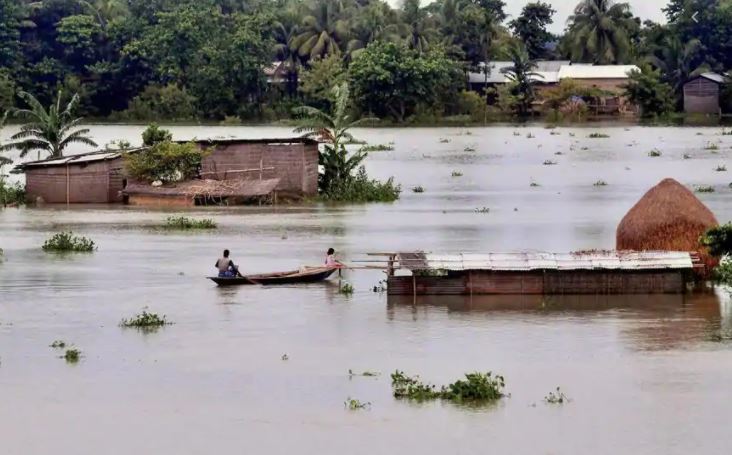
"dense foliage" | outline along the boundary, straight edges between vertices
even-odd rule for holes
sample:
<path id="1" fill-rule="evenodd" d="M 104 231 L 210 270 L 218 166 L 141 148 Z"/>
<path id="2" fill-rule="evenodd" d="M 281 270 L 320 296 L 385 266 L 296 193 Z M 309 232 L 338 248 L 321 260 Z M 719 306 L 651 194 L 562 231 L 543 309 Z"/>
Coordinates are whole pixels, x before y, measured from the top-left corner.
<path id="1" fill-rule="evenodd" d="M 164 227 L 168 229 L 179 230 L 217 229 L 217 223 L 208 218 L 202 219 L 196 219 L 183 216 L 171 216 L 166 219 Z"/>
<path id="2" fill-rule="evenodd" d="M 93 252 L 96 248 L 95 242 L 86 237 L 80 236 L 76 236 L 70 231 L 68 232 L 61 232 L 55 234 L 44 242 L 42 249 L 47 252 L 58 252 L 62 253 L 67 252 Z"/>
<path id="3" fill-rule="evenodd" d="M 477 372 L 465 374 L 465 379 L 460 379 L 438 389 L 435 385 L 422 383 L 418 377 L 411 377 L 398 370 L 391 375 L 393 396 L 397 398 L 405 398 L 417 400 L 441 399 L 459 402 L 489 402 L 498 400 L 504 397 L 505 382 L 503 377 L 499 375 L 494 376 L 491 372 L 483 373 Z"/>
<path id="4" fill-rule="evenodd" d="M 708 230 L 700 239 L 701 243 L 709 249 L 709 253 L 713 256 L 719 257 L 732 254 L 732 223 L 727 223 Z"/>
<path id="5" fill-rule="evenodd" d="M 642 23 L 627 3 L 605 0 L 579 0 L 563 36 L 553 36 L 546 29 L 555 19 L 551 3 L 537 0 L 526 4 L 520 15 L 508 21 L 504 0 L 406 0 L 395 7 L 381 0 L 145 0 L 0 0 L 0 113 L 21 104 L 20 92 L 33 93 L 42 107 L 53 104 L 59 91 L 79 95 L 77 116 L 128 120 L 267 119 L 289 116 L 291 106 L 305 104 L 330 110 L 329 89 L 347 80 L 353 89 L 355 110 L 396 121 L 463 114 L 477 119 L 479 113 L 462 111 L 456 100 L 466 87 L 464 71 L 485 69 L 480 63 L 504 58 L 514 41 L 522 42 L 530 60 L 568 58 L 578 62 L 616 64 L 648 62 L 660 71 L 660 81 L 670 85 L 678 110 L 682 83 L 702 69 L 721 72 L 732 68 L 732 0 L 669 0 L 665 10 L 668 24 Z M 527 86 L 504 89 L 504 106 L 521 113 L 511 98 Z"/>
<path id="6" fill-rule="evenodd" d="M 129 175 L 135 179 L 151 183 L 158 181 L 162 183 L 168 183 L 186 180 L 196 177 L 200 169 L 202 160 L 206 153 L 193 143 L 177 143 L 167 140 L 156 143 L 148 148 L 138 152 L 125 154 L 125 166 Z"/>
<path id="7" fill-rule="evenodd" d="M 626 86 L 626 94 L 629 100 L 638 106 L 642 116 L 647 117 L 666 114 L 672 111 L 674 106 L 673 90 L 671 86 L 661 80 L 661 76 L 659 70 L 653 70 L 645 67 L 642 71 L 633 71 Z"/>

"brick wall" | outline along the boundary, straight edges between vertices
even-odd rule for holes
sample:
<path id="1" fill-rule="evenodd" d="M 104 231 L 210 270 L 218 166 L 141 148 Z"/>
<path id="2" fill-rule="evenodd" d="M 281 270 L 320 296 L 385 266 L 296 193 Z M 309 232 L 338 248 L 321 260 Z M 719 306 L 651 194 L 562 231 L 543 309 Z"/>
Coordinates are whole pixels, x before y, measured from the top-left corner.
<path id="1" fill-rule="evenodd" d="M 275 178 L 281 178 L 280 182 L 276 190 L 291 193 L 308 196 L 317 194 L 318 159 L 317 145 L 313 144 L 294 143 L 280 144 L 252 143 L 235 143 L 214 146 L 212 153 L 203 160 L 202 171 L 206 178 L 227 179 L 260 179 L 260 167 L 274 169 L 264 170 L 261 174 L 262 179 Z M 232 172 L 245 170 L 249 172 Z"/>

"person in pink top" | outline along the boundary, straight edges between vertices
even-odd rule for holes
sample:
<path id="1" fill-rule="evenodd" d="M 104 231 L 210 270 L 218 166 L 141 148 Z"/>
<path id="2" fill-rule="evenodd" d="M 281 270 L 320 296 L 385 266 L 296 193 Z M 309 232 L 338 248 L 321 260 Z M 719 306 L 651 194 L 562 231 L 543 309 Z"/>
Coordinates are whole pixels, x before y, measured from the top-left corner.
<path id="1" fill-rule="evenodd" d="M 325 261 L 325 265 L 326 267 L 335 268 L 340 268 L 344 265 L 343 264 L 336 260 L 335 257 L 335 251 L 333 248 L 329 248 L 326 255 Z"/>

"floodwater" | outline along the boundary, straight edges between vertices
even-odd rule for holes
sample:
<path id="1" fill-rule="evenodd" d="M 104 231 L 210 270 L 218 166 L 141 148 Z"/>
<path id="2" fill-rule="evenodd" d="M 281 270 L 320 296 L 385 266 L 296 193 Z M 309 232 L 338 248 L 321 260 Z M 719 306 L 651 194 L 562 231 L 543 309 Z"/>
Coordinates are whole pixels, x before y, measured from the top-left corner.
<path id="1" fill-rule="evenodd" d="M 172 213 L 123 207 L 53 207 L 0 210 L 0 246 L 5 252 L 0 268 L 0 441 L 2 454 L 45 454 L 388 453 L 645 454 L 728 453 L 731 445 L 732 307 L 726 290 L 682 296 L 537 296 L 388 298 L 371 290 L 384 275 L 375 270 L 350 270 L 342 277 L 356 288 L 352 297 L 338 294 L 338 278 L 318 285 L 219 289 L 205 279 L 221 249 L 228 247 L 245 272 L 284 270 L 321 262 L 325 250 L 332 245 L 347 263 L 370 252 L 418 249 L 449 252 L 464 251 L 570 250 L 614 247 L 614 227 L 645 190 L 666 176 L 688 185 L 713 185 L 717 192 L 699 194 L 722 222 L 732 219 L 732 174 L 715 168 L 731 164 L 732 136 L 720 136 L 720 128 L 678 128 L 597 126 L 551 130 L 536 125 L 520 127 L 361 130 L 357 135 L 374 143 L 394 142 L 395 151 L 371 153 L 366 167 L 375 178 L 395 177 L 405 191 L 395 204 L 197 209 L 190 214 L 214 218 L 221 227 L 212 233 L 170 233 L 154 227 Z M 450 383 L 467 371 L 491 371 L 504 375 L 510 397 L 492 406 L 468 407 L 438 402 L 418 404 L 393 399 L 388 375 L 397 368 L 435 383 Z M 96 253 L 58 257 L 41 252 L 42 241 L 61 228 L 92 237 L 100 247 Z M 175 138 L 226 136 L 267 137 L 291 135 L 289 129 L 261 127 L 173 127 Z M 150 334 L 118 327 L 119 321 L 145 309 L 166 315 L 174 323 Z M 142 126 L 91 126 L 99 144 L 118 138 L 136 142 Z M 58 339 L 77 345 L 84 358 L 69 366 L 49 344 Z M 558 386 L 572 399 L 565 405 L 547 405 L 542 398 Z M 369 410 L 348 411 L 342 403 L 350 397 L 372 404 Z M 381 372 L 379 377 L 349 377 L 348 370 Z M 589 139 L 591 132 L 607 133 L 610 139 Z M 647 156 L 654 147 L 662 156 Z M 424 194 L 410 191 L 421 184 Z"/>

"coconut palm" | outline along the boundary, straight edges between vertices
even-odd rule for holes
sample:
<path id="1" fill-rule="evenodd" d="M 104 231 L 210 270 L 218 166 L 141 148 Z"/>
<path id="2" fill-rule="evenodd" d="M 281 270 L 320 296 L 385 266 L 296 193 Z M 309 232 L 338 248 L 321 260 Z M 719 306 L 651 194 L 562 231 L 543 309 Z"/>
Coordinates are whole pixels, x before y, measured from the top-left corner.
<path id="1" fill-rule="evenodd" d="M 408 47 L 421 53 L 426 52 L 429 48 L 430 40 L 434 35 L 436 31 L 433 26 L 428 17 L 426 11 L 420 8 L 420 0 L 405 0 L 402 11 L 402 19 L 404 23 L 408 28 L 405 41 Z"/>
<path id="2" fill-rule="evenodd" d="M 82 144 L 94 147 L 98 146 L 88 135 L 90 130 L 85 128 L 77 129 L 83 118 L 74 118 L 72 113 L 79 101 L 79 97 L 76 93 L 66 105 L 62 106 L 63 91 L 58 91 L 57 100 L 46 110 L 37 99 L 29 93 L 21 91 L 18 95 L 28 105 L 30 109 L 12 109 L 11 115 L 27 120 L 26 124 L 22 125 L 19 132 L 10 137 L 12 142 L 0 146 L 0 151 L 4 151 L 16 149 L 21 151 L 20 156 L 24 157 L 29 151 L 35 151 L 48 153 L 50 157 L 62 157 L 65 149 L 72 144 Z"/>
<path id="3" fill-rule="evenodd" d="M 8 158 L 1 155 L 0 156 L 0 168 L 5 165 L 13 163 L 12 162 L 12 160 Z M 0 132 L 1 132 L 5 124 L 5 123 L 7 116 L 7 112 L 6 112 L 1 116 L 0 117 Z M 0 151 L 2 151 L 2 145 L 0 142 Z M 1 176 L 1 171 L 0 173 L 0 178 Z"/>
<path id="4" fill-rule="evenodd" d="M 378 41 L 396 42 L 407 33 L 406 25 L 397 22 L 395 13 L 388 4 L 381 2 L 373 2 L 358 10 L 358 14 L 354 15 L 354 21 L 349 36 L 350 37 L 346 48 L 347 58 L 351 59 L 354 57 L 371 42 Z"/>
<path id="5" fill-rule="evenodd" d="M 619 64 L 627 61 L 631 47 L 628 32 L 636 25 L 633 20 L 628 3 L 615 3 L 611 0 L 584 0 L 575 7 L 574 15 L 570 16 L 567 36 L 569 49 L 572 60 L 602 64 Z"/>
<path id="6" fill-rule="evenodd" d="M 275 42 L 275 51 L 277 56 L 285 65 L 287 77 L 287 90 L 289 95 L 292 96 L 296 93 L 298 81 L 298 71 L 300 64 L 300 60 L 297 49 L 293 48 L 292 44 L 295 38 L 300 32 L 299 24 L 297 22 L 297 14 L 293 11 L 288 11 L 283 14 L 281 18 L 273 24 L 273 31 Z"/>
<path id="7" fill-rule="evenodd" d="M 509 47 L 508 52 L 512 65 L 502 70 L 506 75 L 515 85 L 514 94 L 517 98 L 517 107 L 519 114 L 524 115 L 530 112 L 532 103 L 535 99 L 535 94 L 534 87 L 536 79 L 543 77 L 534 71 L 537 66 L 535 62 L 531 60 L 525 46 L 519 42 L 515 42 Z"/>
<path id="8" fill-rule="evenodd" d="M 309 58 L 326 57 L 333 54 L 341 54 L 340 42 L 348 33 L 348 24 L 343 17 L 343 5 L 335 0 L 317 0 L 314 6 L 310 9 L 302 20 L 300 33 L 291 40 L 291 48 L 296 51 L 301 58 Z"/>
<path id="9" fill-rule="evenodd" d="M 364 118 L 353 120 L 349 114 L 350 106 L 349 88 L 346 82 L 334 88 L 335 101 L 332 112 L 330 114 L 313 107 L 305 106 L 293 110 L 293 114 L 299 117 L 299 126 L 295 129 L 295 133 L 304 133 L 303 137 L 314 138 L 326 144 L 319 155 L 319 164 L 324 167 L 324 172 L 320 175 L 319 184 L 321 191 L 326 192 L 335 184 L 351 178 L 356 169 L 366 157 L 367 153 L 361 150 L 354 153 L 348 153 L 345 144 L 356 142 L 349 130 L 369 122 L 378 120 L 373 118 Z"/>
<path id="10" fill-rule="evenodd" d="M 704 65 L 699 64 L 702 60 L 699 53 L 702 49 L 702 43 L 697 39 L 692 39 L 684 43 L 675 35 L 667 35 L 664 40 L 663 45 L 659 45 L 655 52 L 648 59 L 651 64 L 660 70 L 664 76 L 664 80 L 671 85 L 678 99 L 681 99 L 680 95 L 684 84 L 691 78 L 700 74 L 706 69 Z"/>

